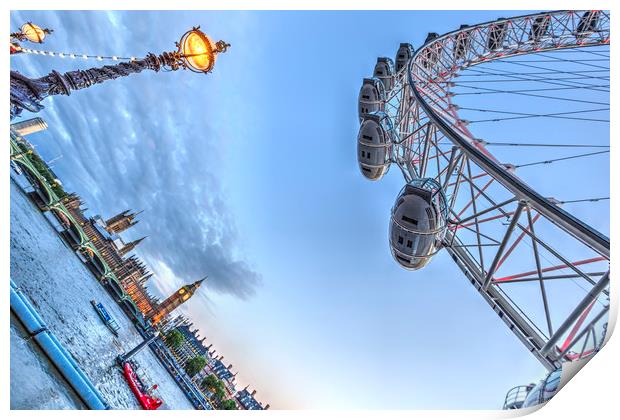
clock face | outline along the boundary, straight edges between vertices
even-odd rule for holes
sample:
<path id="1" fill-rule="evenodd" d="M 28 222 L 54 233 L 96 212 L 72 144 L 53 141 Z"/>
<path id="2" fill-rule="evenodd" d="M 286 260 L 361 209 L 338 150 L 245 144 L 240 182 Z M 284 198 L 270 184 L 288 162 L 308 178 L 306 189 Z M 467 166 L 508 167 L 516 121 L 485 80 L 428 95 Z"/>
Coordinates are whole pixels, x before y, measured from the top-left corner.
<path id="1" fill-rule="evenodd" d="M 185 293 L 185 289 L 183 288 L 179 290 L 178 293 L 180 295 L 186 294 Z"/>

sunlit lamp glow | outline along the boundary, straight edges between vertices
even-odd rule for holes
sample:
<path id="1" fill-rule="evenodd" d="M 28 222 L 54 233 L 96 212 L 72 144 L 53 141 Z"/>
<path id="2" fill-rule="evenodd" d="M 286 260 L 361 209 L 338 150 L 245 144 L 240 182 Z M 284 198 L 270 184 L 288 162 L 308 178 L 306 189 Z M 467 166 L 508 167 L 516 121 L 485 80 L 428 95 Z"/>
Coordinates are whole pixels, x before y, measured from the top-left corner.
<path id="1" fill-rule="evenodd" d="M 44 30 L 38 26 L 30 22 L 29 22 L 21 26 L 21 33 L 31 42 L 42 43 L 46 35 Z"/>
<path id="2" fill-rule="evenodd" d="M 208 72 L 214 67 L 215 63 L 216 54 L 214 50 L 214 44 L 208 36 L 199 30 L 192 30 L 185 34 L 180 43 L 180 53 L 185 63 L 191 70 L 199 72 Z"/>

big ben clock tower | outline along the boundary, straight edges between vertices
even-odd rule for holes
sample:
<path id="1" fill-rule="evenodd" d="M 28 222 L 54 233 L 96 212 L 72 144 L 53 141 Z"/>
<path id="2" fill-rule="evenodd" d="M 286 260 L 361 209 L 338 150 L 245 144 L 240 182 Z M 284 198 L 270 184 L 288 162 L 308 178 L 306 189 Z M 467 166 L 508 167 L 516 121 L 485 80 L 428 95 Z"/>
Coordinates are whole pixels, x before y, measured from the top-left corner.
<path id="1" fill-rule="evenodd" d="M 183 286 L 162 302 L 154 309 L 154 313 L 150 318 L 151 324 L 154 325 L 158 324 L 161 320 L 175 309 L 189 299 L 195 292 L 206 278 L 199 280 L 192 284 Z"/>

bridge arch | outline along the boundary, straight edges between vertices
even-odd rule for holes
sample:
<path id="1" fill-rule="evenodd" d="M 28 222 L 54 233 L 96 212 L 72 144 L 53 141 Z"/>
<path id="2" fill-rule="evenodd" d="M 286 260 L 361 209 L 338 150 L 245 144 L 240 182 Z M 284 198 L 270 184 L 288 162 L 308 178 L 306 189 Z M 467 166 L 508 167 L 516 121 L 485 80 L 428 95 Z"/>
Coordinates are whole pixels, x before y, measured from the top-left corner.
<path id="1" fill-rule="evenodd" d="M 141 313 L 137 306 L 129 296 L 125 296 L 122 300 L 122 303 L 129 312 L 137 318 L 141 315 Z"/>
<path id="2" fill-rule="evenodd" d="M 121 299 L 125 297 L 125 293 L 122 287 L 118 281 L 117 280 L 113 278 L 109 278 L 108 285 L 112 291 L 116 294 L 118 298 L 122 298 Z"/>
<path id="3" fill-rule="evenodd" d="M 34 184 L 33 186 L 35 190 L 45 205 L 48 206 L 54 203 L 57 199 L 55 195 L 45 180 L 41 178 L 41 175 L 35 170 L 21 160 L 16 158 L 15 161 L 21 170 L 25 172 L 30 181 Z"/>

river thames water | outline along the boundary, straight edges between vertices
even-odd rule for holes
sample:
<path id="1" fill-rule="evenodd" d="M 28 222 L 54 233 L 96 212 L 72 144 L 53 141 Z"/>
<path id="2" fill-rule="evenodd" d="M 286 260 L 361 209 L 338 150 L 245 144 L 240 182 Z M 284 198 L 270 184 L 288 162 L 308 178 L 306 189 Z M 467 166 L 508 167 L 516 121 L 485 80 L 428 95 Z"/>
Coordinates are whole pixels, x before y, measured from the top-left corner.
<path id="1" fill-rule="evenodd" d="M 22 179 L 12 174 L 10 205 L 10 264 L 11 278 L 25 293 L 38 311 L 48 327 L 71 354 L 113 409 L 139 409 L 140 407 L 115 363 L 116 356 L 129 350 L 142 341 L 141 337 L 116 303 L 74 253 L 57 234 L 52 224 L 30 201 L 21 189 Z M 54 409 L 85 408 L 80 401 L 42 354 L 36 343 L 27 339 L 25 332 L 17 320 L 11 315 L 10 342 L 10 405 L 12 409 Z M 153 382 L 158 384 L 158 394 L 164 401 L 163 409 L 193 409 L 192 405 L 151 351 L 146 349 L 134 358 Z M 90 303 L 93 299 L 103 304 L 120 326 L 119 336 L 115 337 L 102 322 Z"/>

